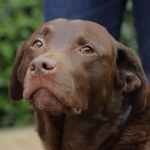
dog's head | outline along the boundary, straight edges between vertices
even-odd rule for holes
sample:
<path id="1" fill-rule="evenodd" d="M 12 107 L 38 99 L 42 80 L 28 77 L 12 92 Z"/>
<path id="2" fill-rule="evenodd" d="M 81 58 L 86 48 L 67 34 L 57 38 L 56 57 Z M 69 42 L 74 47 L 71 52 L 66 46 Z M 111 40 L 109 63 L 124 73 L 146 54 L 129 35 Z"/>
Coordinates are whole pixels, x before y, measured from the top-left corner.
<path id="1" fill-rule="evenodd" d="M 63 113 L 61 112 L 77 114 L 88 109 L 102 108 L 112 99 L 114 92 L 121 96 L 124 101 L 128 101 L 133 107 L 135 109 L 139 111 L 144 108 L 146 101 L 146 88 L 147 90 L 146 78 L 141 66 L 139 59 L 133 50 L 126 47 L 114 40 L 104 28 L 98 24 L 87 21 L 58 19 L 57 20 L 51 21 L 45 24 L 32 34 L 30 38 L 22 44 L 17 54 L 11 77 L 10 89 L 9 93 L 11 98 L 14 100 L 19 100 L 23 98 L 29 101 L 30 104 L 35 108 L 39 110 L 48 111 L 52 113 Z"/>

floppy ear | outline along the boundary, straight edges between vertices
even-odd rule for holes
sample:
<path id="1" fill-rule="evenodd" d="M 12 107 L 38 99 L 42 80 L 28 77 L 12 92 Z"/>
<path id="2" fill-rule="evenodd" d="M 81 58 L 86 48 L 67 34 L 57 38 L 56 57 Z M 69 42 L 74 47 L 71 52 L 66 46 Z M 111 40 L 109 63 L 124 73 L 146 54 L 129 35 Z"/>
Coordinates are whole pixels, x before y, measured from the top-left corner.
<path id="1" fill-rule="evenodd" d="M 142 111 L 145 107 L 147 99 L 146 100 L 147 86 L 147 80 L 141 65 L 140 59 L 139 58 L 134 51 L 134 50 L 131 49 L 126 47 L 120 43 L 118 42 L 116 42 L 116 73 L 117 71 L 116 76 L 117 81 L 121 86 L 119 87 L 122 87 L 122 95 L 124 100 L 128 100 L 132 106 L 136 111 Z"/>
<path id="2" fill-rule="evenodd" d="M 22 60 L 24 51 L 25 42 L 23 42 L 20 47 L 17 53 L 14 65 L 12 71 L 10 80 L 9 95 L 9 96 L 11 99 L 16 101 L 17 100 L 21 100 L 23 97 L 23 89 L 22 85 L 19 81 L 18 79 L 17 72 Z"/>

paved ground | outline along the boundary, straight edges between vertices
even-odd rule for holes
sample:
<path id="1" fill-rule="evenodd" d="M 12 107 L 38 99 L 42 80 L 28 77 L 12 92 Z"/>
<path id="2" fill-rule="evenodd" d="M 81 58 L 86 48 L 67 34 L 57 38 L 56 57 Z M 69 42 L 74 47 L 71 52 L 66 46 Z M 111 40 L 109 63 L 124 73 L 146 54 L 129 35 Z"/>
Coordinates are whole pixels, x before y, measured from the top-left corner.
<path id="1" fill-rule="evenodd" d="M 40 139 L 38 137 L 34 127 L 21 127 L 23 128 L 7 129 L 0 129 L 0 150 L 43 150 L 43 149 Z"/>

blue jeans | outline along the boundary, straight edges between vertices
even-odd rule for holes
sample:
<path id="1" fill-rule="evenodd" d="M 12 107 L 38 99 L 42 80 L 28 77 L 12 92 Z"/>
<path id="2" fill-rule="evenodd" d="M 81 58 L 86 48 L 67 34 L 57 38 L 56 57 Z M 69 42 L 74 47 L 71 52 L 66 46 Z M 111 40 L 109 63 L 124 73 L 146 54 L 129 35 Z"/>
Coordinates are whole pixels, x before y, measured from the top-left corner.
<path id="1" fill-rule="evenodd" d="M 45 0 L 44 7 L 45 22 L 58 18 L 77 19 L 88 20 L 99 23 L 100 24 L 107 28 L 108 32 L 117 40 L 119 39 L 120 29 L 127 0 Z M 132 0 L 133 4 L 133 13 L 136 31 L 137 31 L 137 38 L 139 46 L 139 51 L 142 62 L 143 67 L 148 79 L 149 79 L 150 82 L 150 21 L 149 17 L 150 13 L 150 0 Z"/>

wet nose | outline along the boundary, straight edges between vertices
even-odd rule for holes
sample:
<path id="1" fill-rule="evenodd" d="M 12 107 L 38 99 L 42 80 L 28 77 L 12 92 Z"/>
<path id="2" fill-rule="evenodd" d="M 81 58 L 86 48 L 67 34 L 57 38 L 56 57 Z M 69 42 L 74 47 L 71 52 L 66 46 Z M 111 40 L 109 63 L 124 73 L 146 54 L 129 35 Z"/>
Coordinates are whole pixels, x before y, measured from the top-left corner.
<path id="1" fill-rule="evenodd" d="M 30 63 L 29 68 L 29 69 L 32 75 L 37 76 L 43 76 L 51 72 L 52 72 L 56 65 L 56 62 L 52 59 L 46 57 L 42 57 L 40 58 L 36 58 Z"/>

